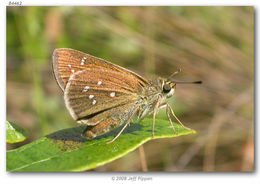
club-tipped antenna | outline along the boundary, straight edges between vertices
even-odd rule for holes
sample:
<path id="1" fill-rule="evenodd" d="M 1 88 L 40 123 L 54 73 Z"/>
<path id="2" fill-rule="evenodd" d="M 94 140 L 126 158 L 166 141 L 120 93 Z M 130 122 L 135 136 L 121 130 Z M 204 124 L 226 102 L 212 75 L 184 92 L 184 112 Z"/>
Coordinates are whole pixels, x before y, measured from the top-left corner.
<path id="1" fill-rule="evenodd" d="M 202 84 L 202 81 L 194 81 L 188 82 L 178 81 L 170 80 L 174 83 L 179 84 Z"/>
<path id="2" fill-rule="evenodd" d="M 168 81 L 169 80 L 174 83 L 177 84 L 202 84 L 202 81 L 186 81 L 188 82 L 182 81 L 176 81 L 171 78 L 176 75 L 182 71 L 180 67 L 178 70 L 173 73 L 173 74 L 168 77 Z"/>
<path id="3" fill-rule="evenodd" d="M 169 79 L 174 76 L 181 72 L 183 70 L 179 69 L 178 70 L 174 72 L 174 73 L 169 76 Z"/>

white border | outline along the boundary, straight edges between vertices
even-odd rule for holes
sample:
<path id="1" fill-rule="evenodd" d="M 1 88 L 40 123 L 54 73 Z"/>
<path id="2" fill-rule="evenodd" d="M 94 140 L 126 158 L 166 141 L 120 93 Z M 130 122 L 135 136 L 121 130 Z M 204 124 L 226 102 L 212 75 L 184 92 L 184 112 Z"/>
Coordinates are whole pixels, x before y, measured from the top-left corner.
<path id="1" fill-rule="evenodd" d="M 0 107 L 1 115 L 0 136 L 1 134 L 0 143 L 0 180 L 1 184 L 10 186 L 11 185 L 24 185 L 28 186 L 33 185 L 58 185 L 71 186 L 76 184 L 85 186 L 90 185 L 102 184 L 106 186 L 109 185 L 125 184 L 130 185 L 136 184 L 149 185 L 178 185 L 176 186 L 185 185 L 198 185 L 202 186 L 215 185 L 259 185 L 260 181 L 259 178 L 259 174 L 257 170 L 259 167 L 259 162 L 257 159 L 259 144 L 256 140 L 255 150 L 256 160 L 256 173 L 150 173 L 146 174 L 142 173 L 126 173 L 122 174 L 116 173 L 111 173 L 107 174 L 103 173 L 94 173 L 89 172 L 81 173 L 20 173 L 6 173 L 5 168 L 5 135 L 6 97 L 5 93 L 6 87 L 6 29 L 6 7 L 9 1 L 5 0 L 2 0 L 0 4 L 0 16 L 1 14 L 0 23 L 0 45 L 0 55 L 2 67 L 0 69 L 1 85 L 0 83 L 1 89 L 0 93 L 1 101 Z M 22 3 L 25 6 L 35 6 L 60 5 L 67 6 L 78 5 L 76 6 L 85 5 L 99 6 L 106 5 L 131 5 L 179 5 L 179 6 L 183 5 L 187 6 L 196 5 L 210 6 L 223 5 L 229 6 L 231 5 L 242 6 L 244 5 L 255 6 L 256 17 L 258 17 L 257 12 L 259 8 L 259 1 L 255 0 L 240 0 L 239 2 L 234 0 L 230 1 L 231 0 L 203 0 L 168 1 L 166 0 L 144 0 L 140 1 L 136 0 L 110 0 L 109 3 L 103 0 L 90 1 L 82 0 L 65 1 L 51 0 L 23 0 Z M 141 182 L 115 182 L 111 180 L 112 176 L 118 176 L 116 175 L 131 176 L 140 175 L 153 177 L 153 181 Z M 259 76 L 256 75 L 256 92 L 258 92 L 259 82 Z M 259 19 L 256 18 L 256 31 L 258 31 Z M 256 118 L 259 114 L 259 111 L 256 106 Z M 256 63 L 256 71 L 259 71 L 259 67 Z M 259 127 L 257 127 L 256 135 L 258 135 Z M 256 54 L 260 49 L 256 47 Z M 256 98 L 256 104 L 260 103 Z M 255 41 L 258 43 L 258 36 Z M 257 117 L 255 122 L 257 125 Z M 256 61 L 257 59 L 257 53 L 256 55 Z"/>

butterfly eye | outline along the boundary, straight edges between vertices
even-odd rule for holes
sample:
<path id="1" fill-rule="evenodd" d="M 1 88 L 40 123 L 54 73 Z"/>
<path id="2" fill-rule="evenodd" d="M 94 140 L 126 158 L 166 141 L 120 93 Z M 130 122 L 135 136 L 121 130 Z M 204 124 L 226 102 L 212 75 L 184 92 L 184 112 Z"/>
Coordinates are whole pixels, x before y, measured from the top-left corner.
<path id="1" fill-rule="evenodd" d="M 170 84 L 164 84 L 163 87 L 163 93 L 169 93 L 171 89 L 171 88 Z"/>

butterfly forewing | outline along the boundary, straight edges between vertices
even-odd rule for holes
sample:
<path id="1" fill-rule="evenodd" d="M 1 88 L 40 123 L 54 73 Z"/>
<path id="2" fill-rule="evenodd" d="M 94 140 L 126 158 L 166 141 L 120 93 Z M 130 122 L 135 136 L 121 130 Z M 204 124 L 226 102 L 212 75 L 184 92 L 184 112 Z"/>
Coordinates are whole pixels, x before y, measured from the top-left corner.
<path id="1" fill-rule="evenodd" d="M 81 71 L 87 68 L 87 66 L 90 68 L 96 68 L 109 69 L 113 71 L 119 72 L 130 75 L 130 76 L 134 76 L 135 80 L 142 86 L 144 86 L 149 83 L 143 78 L 137 74 L 133 72 L 113 64 L 108 62 L 104 60 L 76 50 L 63 48 L 65 49 L 56 49 L 53 54 L 53 68 L 56 79 L 61 89 L 64 91 L 70 77 L 70 76 L 79 71 Z"/>

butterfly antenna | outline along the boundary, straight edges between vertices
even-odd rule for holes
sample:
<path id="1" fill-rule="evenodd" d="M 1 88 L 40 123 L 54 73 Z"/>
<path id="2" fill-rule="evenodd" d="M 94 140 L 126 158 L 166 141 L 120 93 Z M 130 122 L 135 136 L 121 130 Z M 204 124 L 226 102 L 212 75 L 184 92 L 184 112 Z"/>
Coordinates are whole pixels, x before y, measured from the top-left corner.
<path id="1" fill-rule="evenodd" d="M 174 74 L 170 75 L 168 79 L 169 79 L 176 75 L 182 71 L 183 70 L 179 69 L 173 73 Z"/>
<path id="2" fill-rule="evenodd" d="M 172 80 L 173 83 L 178 84 L 202 84 L 202 81 L 194 81 L 188 82 L 176 81 Z"/>

